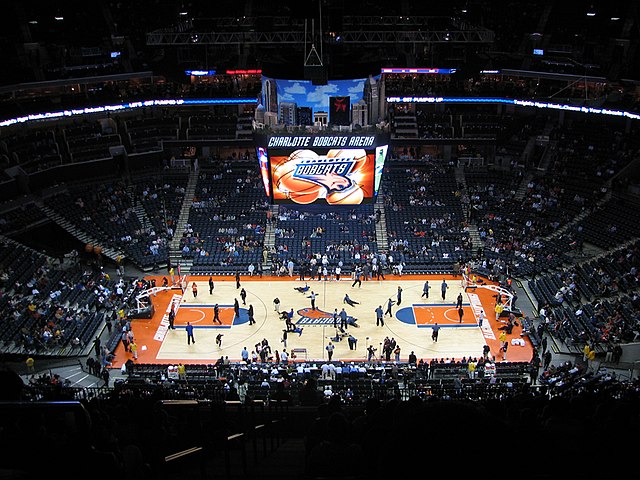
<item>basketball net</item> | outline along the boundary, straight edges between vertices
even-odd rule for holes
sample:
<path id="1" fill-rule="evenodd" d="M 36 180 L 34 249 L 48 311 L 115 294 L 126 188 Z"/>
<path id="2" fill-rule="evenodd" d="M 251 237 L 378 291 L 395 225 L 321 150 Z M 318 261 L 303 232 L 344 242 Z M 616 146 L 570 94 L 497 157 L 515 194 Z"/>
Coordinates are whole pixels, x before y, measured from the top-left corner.
<path id="1" fill-rule="evenodd" d="M 187 275 L 185 274 L 179 278 L 179 285 L 181 289 L 183 294 L 187 291 L 188 285 Z"/>

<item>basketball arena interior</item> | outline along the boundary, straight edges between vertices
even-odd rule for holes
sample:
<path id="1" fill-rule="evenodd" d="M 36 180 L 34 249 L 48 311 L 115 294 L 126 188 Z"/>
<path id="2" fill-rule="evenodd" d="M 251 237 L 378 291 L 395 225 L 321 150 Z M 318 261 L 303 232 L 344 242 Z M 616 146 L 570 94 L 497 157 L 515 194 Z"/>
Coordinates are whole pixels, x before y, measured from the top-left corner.
<path id="1" fill-rule="evenodd" d="M 0 35 L 3 66 L 0 76 L 0 373 L 0 472 L 3 479 L 34 479 L 57 474 L 102 478 L 363 480 L 413 475 L 516 475 L 524 479 L 607 478 L 638 474 L 633 437 L 640 423 L 640 4 L 623 1 L 490 0 L 412 1 L 342 0 L 215 2 L 165 0 L 54 2 L 4 2 Z"/>

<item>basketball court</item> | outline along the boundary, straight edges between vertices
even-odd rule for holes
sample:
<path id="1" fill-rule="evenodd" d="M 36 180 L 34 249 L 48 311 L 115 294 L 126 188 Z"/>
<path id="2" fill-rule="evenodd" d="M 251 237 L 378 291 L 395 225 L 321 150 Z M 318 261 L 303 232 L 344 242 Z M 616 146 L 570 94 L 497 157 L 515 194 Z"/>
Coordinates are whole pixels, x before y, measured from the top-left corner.
<path id="1" fill-rule="evenodd" d="M 231 362 L 239 362 L 244 346 L 250 353 L 265 338 L 273 351 L 293 353 L 296 361 L 321 361 L 327 359 L 326 346 L 331 341 L 335 346 L 333 360 L 362 361 L 367 359 L 367 348 L 373 344 L 379 361 L 385 337 L 394 338 L 401 349 L 400 359 L 405 362 L 412 351 L 420 359 L 480 357 L 485 344 L 490 346 L 492 355 L 501 358 L 498 328 L 504 324 L 495 319 L 496 292 L 486 280 L 482 286 L 467 289 L 461 276 L 388 276 L 386 280 L 363 280 L 361 286 L 353 286 L 350 278 L 324 281 L 312 280 L 303 281 L 290 277 L 241 277 L 241 287 L 237 289 L 234 277 L 214 276 L 214 291 L 209 295 L 208 277 L 189 276 L 183 278 L 182 289 L 177 286 L 150 295 L 155 309 L 152 319 L 132 319 L 132 327 L 138 346 L 138 363 L 213 363 L 222 357 L 228 357 Z M 533 350 L 527 336 L 521 336 L 522 328 L 519 321 L 508 338 L 507 361 L 530 361 Z M 279 312 L 294 310 L 293 323 L 301 333 L 288 332 L 285 346 L 282 340 L 286 324 L 272 302 L 276 297 L 280 299 Z M 355 325 L 349 325 L 345 335 L 340 335 L 333 322 L 333 310 L 340 312 L 343 308 Z M 375 309 L 379 306 L 386 312 L 389 297 L 396 303 L 398 287 L 402 288 L 402 303 L 392 305 L 392 315 L 384 315 L 384 326 L 376 326 Z M 133 356 L 118 345 L 113 367 L 118 367 Z M 185 327 L 188 321 L 194 326 L 195 344 L 188 345 Z M 461 319 L 455 303 L 459 292 L 463 298 L 463 314 Z M 440 327 L 437 343 L 432 340 L 432 327 L 437 323 Z M 174 329 L 169 328 L 169 311 L 173 308 L 175 312 Z M 422 295 L 425 279 L 430 285 L 429 299 Z M 444 301 L 440 292 L 443 280 L 449 285 Z M 348 334 L 358 339 L 354 349 L 349 349 Z M 214 304 L 219 306 L 220 323 L 214 322 Z M 358 304 L 352 306 L 342 302 L 346 294 Z M 254 311 L 255 324 L 250 324 L 248 314 L 250 305 Z M 246 305 L 241 301 L 240 288 L 246 289 Z M 311 291 L 316 295 L 316 309 L 311 308 Z M 240 307 L 238 317 L 234 311 L 234 302 L 237 298 Z M 223 334 L 221 347 L 215 344 L 217 334 Z M 199 292 L 194 298 L 191 287 L 195 281 Z M 148 276 L 154 278 L 160 285 L 162 276 Z M 481 314 L 484 319 L 481 326 L 478 320 Z"/>

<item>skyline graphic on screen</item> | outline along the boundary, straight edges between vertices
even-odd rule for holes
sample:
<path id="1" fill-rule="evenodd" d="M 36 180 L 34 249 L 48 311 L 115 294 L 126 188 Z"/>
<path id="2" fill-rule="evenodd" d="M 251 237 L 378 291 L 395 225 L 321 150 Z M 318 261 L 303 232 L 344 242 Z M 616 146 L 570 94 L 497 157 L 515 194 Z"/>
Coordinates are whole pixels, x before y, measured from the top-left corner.
<path id="1" fill-rule="evenodd" d="M 378 88 L 380 75 L 367 78 L 340 80 L 331 80 L 325 85 L 313 85 L 311 81 L 305 80 L 278 79 L 262 76 L 262 105 L 265 111 L 278 116 L 278 123 L 286 125 L 294 125 L 307 124 L 309 113 L 312 121 L 320 114 L 324 114 L 330 119 L 332 99 L 337 98 L 342 98 L 346 109 L 340 111 L 339 120 L 341 125 L 348 125 L 351 120 L 351 107 L 357 104 L 376 103 L 369 106 L 377 118 L 378 106 Z"/>

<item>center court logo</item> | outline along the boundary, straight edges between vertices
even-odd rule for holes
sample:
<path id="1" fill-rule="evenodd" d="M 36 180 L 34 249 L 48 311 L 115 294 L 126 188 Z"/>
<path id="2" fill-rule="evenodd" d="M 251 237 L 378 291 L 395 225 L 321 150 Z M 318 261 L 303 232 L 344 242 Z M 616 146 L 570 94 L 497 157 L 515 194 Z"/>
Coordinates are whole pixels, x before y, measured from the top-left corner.
<path id="1" fill-rule="evenodd" d="M 297 311 L 297 313 L 300 317 L 295 323 L 298 325 L 321 325 L 319 326 L 328 325 L 333 326 L 333 314 L 319 309 L 314 310 L 310 308 L 305 308 Z M 356 320 L 353 316 L 347 316 L 347 322 L 349 323 Z M 338 317 L 338 323 L 341 321 Z"/>

